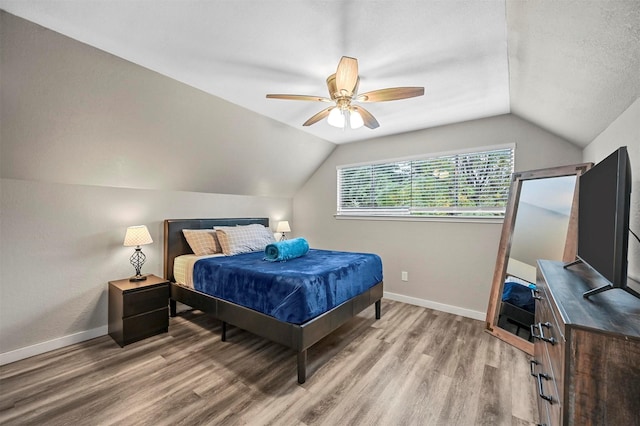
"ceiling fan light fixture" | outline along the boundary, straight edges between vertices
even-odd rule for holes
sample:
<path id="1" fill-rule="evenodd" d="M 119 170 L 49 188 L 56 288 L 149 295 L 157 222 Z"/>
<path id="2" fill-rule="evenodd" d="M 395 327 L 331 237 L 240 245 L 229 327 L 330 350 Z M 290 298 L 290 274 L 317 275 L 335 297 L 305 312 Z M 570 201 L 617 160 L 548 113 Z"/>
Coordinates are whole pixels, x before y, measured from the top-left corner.
<path id="1" fill-rule="evenodd" d="M 363 107 L 352 105 L 352 102 L 383 102 L 411 98 L 424 95 L 424 87 L 398 87 L 375 90 L 358 95 L 359 81 L 357 58 L 342 56 L 335 73 L 330 75 L 326 81 L 330 98 L 318 96 L 283 94 L 267 94 L 267 98 L 274 99 L 335 102 L 335 106 L 331 106 L 320 111 L 304 122 L 302 126 L 309 126 L 326 118 L 329 125 L 346 130 L 347 128 L 356 129 L 365 126 L 370 129 L 375 129 L 379 127 L 379 123 L 371 113 Z"/>
<path id="2" fill-rule="evenodd" d="M 339 108 L 336 108 L 332 109 L 327 118 L 327 120 L 328 124 L 334 127 L 340 128 L 344 128 L 345 122 L 345 117 L 341 109 Z"/>
<path id="3" fill-rule="evenodd" d="M 349 112 L 350 118 L 350 125 L 351 129 L 357 129 L 363 126 L 364 122 L 362 117 L 360 113 L 356 110 L 352 108 Z"/>

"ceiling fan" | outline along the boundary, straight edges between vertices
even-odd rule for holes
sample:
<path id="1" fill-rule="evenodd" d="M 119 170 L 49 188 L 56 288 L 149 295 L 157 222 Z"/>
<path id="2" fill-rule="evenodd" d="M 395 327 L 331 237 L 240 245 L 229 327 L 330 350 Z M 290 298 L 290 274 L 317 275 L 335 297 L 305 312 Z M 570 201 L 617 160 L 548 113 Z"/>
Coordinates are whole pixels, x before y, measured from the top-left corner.
<path id="1" fill-rule="evenodd" d="M 379 102 L 397 100 L 420 96 L 424 95 L 424 87 L 403 87 L 380 89 L 361 94 L 357 94 L 359 82 L 357 59 L 343 56 L 338 65 L 336 72 L 326 79 L 330 98 L 318 96 L 283 94 L 267 94 L 266 97 L 270 99 L 276 99 L 326 102 L 335 104 L 313 115 L 302 126 L 309 126 L 316 123 L 326 117 L 329 124 L 335 127 L 346 128 L 348 123 L 349 127 L 353 129 L 365 126 L 371 129 L 379 128 L 379 123 L 372 114 L 361 106 L 353 104 L 353 102 Z"/>

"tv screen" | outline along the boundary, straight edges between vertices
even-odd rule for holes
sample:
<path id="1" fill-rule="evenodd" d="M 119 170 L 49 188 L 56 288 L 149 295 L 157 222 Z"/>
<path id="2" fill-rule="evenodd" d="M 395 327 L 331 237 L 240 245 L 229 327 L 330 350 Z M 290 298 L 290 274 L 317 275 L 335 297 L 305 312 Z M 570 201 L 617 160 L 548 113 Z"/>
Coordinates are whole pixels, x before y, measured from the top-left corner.
<path id="1" fill-rule="evenodd" d="M 627 287 L 627 258 L 628 252 L 631 180 L 631 167 L 626 147 L 621 147 L 582 175 L 579 181 L 578 232 L 577 259 L 587 264 L 605 278 L 609 284 L 586 292 L 584 296 L 588 297 L 611 288 L 622 288 L 640 297 L 639 295 Z"/>

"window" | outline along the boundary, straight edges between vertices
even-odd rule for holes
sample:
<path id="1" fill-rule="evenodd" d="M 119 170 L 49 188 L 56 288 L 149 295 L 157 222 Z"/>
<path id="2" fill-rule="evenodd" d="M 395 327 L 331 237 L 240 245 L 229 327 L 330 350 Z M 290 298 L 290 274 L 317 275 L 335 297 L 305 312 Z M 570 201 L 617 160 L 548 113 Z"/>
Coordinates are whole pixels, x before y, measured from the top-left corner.
<path id="1" fill-rule="evenodd" d="M 514 166 L 514 147 L 510 146 L 476 152 L 464 152 L 433 156 L 423 156 L 404 160 L 337 167 L 338 189 L 337 216 L 384 216 L 498 218 L 504 217 L 511 177 Z"/>

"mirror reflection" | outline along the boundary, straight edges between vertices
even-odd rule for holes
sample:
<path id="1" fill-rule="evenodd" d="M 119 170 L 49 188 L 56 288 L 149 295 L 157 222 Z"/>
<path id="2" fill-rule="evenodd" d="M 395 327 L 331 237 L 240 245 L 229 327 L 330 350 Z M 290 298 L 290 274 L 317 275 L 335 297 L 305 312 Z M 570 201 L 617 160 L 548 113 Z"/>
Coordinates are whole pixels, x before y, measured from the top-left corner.
<path id="1" fill-rule="evenodd" d="M 524 181 L 522 182 L 511 246 L 507 267 L 507 272 L 520 277 L 534 284 L 537 259 L 563 260 L 564 251 L 576 182 L 576 176 L 558 177 Z"/>
<path id="2" fill-rule="evenodd" d="M 577 207 L 574 203 L 577 198 L 578 177 L 593 165 L 589 163 L 578 164 L 521 172 L 517 172 L 512 175 L 508 204 L 506 209 L 487 312 L 487 332 L 532 355 L 533 345 L 529 326 L 534 323 L 535 300 L 530 287 L 535 287 L 537 259 L 568 261 L 575 259 L 577 238 Z"/>
<path id="3" fill-rule="evenodd" d="M 536 281 L 536 263 L 538 259 L 563 260 L 576 183 L 576 175 L 526 180 L 521 182 L 514 226 L 511 238 L 511 246 L 507 260 L 504 284 L 498 322 L 498 326 L 527 340 L 531 341 L 529 325 L 533 323 L 535 304 L 530 288 Z"/>

